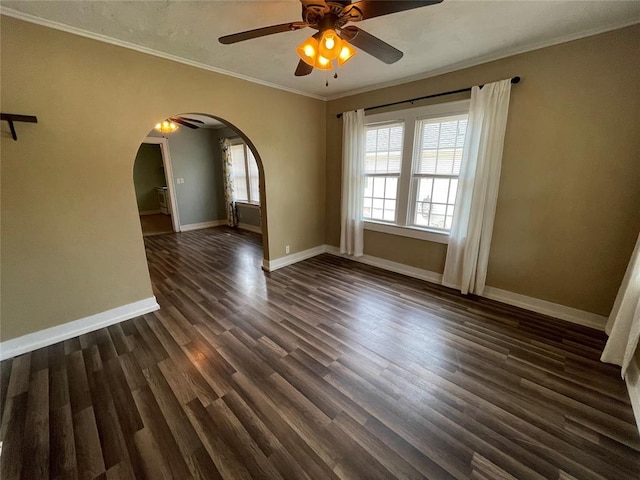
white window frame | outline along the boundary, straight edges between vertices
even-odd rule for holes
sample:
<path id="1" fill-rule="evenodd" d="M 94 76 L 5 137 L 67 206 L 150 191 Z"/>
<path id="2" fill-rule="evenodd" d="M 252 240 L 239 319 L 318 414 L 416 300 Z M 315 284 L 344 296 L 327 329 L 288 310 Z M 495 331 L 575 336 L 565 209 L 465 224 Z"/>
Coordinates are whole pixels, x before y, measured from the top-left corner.
<path id="1" fill-rule="evenodd" d="M 396 173 L 365 173 L 365 183 L 367 177 L 374 179 L 377 177 L 388 178 L 397 178 L 397 185 L 399 186 L 401 172 L 402 170 L 402 162 L 400 168 L 400 172 Z M 400 125 L 402 128 L 404 138 L 406 127 L 405 123 L 392 121 L 393 122 L 381 122 L 369 123 L 364 127 L 382 128 Z M 396 203 L 395 216 L 394 221 L 378 219 L 373 219 L 368 217 L 364 217 L 364 221 L 378 222 L 380 223 L 393 225 L 397 223 L 398 213 L 398 189 L 396 189 L 396 197 L 395 201 Z M 404 151 L 402 151 L 402 155 L 404 155 Z M 386 196 L 385 198 L 385 204 L 386 202 Z"/>
<path id="2" fill-rule="evenodd" d="M 404 123 L 404 137 L 402 153 L 401 171 L 399 178 L 396 203 L 396 223 L 368 220 L 364 220 L 364 228 L 367 230 L 447 244 L 450 232 L 412 225 L 415 200 L 415 189 L 411 187 L 414 183 L 414 159 L 418 152 L 420 138 L 419 125 L 420 121 L 425 119 L 468 114 L 471 100 L 463 100 L 376 114 L 366 115 L 365 120 L 365 126 L 395 122 Z"/>
<path id="3" fill-rule="evenodd" d="M 234 137 L 229 140 L 229 144 L 232 146 L 242 145 L 244 148 L 244 160 L 245 172 L 246 184 L 248 200 L 239 200 L 235 203 L 256 206 L 260 206 L 260 182 L 258 177 L 258 199 L 252 199 L 251 194 L 251 189 L 249 169 L 249 157 L 248 152 L 250 152 L 250 149 L 244 140 L 240 137 Z M 256 170 L 257 168 L 257 159 L 256 161 Z M 254 154 L 251 152 L 252 156 Z"/>

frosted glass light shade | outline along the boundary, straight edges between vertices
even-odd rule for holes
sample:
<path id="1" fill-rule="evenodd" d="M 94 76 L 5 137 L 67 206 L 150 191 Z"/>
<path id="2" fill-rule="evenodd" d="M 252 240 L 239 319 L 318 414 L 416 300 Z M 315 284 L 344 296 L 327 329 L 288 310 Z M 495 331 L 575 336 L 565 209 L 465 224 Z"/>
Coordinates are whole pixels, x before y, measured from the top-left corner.
<path id="1" fill-rule="evenodd" d="M 333 66 L 331 60 L 330 60 L 325 57 L 319 54 L 314 65 L 315 68 L 322 70 L 331 70 Z"/>
<path id="2" fill-rule="evenodd" d="M 312 37 L 308 37 L 303 43 L 298 46 L 296 50 L 299 57 L 306 63 L 311 66 L 315 66 L 318 54 L 318 41 Z"/>
<path id="3" fill-rule="evenodd" d="M 342 44 L 342 40 L 334 30 L 330 29 L 323 32 L 321 39 L 319 43 L 319 54 L 328 59 L 332 60 L 337 58 L 341 50 Z"/>
<path id="4" fill-rule="evenodd" d="M 339 67 L 341 67 L 358 52 L 347 42 L 343 40 L 340 52 L 337 58 Z"/>

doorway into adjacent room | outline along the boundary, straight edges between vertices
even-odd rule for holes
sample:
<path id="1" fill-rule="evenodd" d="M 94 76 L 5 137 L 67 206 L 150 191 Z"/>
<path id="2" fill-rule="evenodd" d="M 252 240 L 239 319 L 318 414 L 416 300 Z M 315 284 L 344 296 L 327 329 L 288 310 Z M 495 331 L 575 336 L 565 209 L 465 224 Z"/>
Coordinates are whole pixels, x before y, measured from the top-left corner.
<path id="1" fill-rule="evenodd" d="M 134 183 L 136 198 L 143 236 L 155 235 L 181 231 L 173 185 L 167 180 L 173 177 L 169 155 L 168 143 L 166 138 L 147 137 L 141 145 L 137 153 L 134 165 Z"/>

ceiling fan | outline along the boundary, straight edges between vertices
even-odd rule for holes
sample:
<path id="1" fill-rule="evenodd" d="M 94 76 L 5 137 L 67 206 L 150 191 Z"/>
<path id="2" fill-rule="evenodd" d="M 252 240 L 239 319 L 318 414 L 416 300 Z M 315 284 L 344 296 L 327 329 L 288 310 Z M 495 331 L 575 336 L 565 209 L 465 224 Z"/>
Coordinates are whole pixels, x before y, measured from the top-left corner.
<path id="1" fill-rule="evenodd" d="M 319 31 L 297 47 L 297 52 L 301 59 L 295 71 L 296 76 L 309 75 L 315 68 L 326 70 L 333 68 L 332 60 L 336 59 L 340 67 L 356 53 L 351 44 L 385 63 L 390 64 L 397 62 L 404 55 L 401 51 L 354 25 L 347 24 L 398 12 L 441 3 L 444 0 L 363 0 L 353 3 L 349 0 L 300 0 L 302 4 L 302 21 L 269 26 L 220 37 L 219 41 L 223 44 L 231 44 L 273 34 L 297 30 L 308 27 Z"/>
<path id="2" fill-rule="evenodd" d="M 198 129 L 199 127 L 198 125 L 194 125 L 194 123 L 204 125 L 204 122 L 200 120 L 179 116 L 173 116 L 175 117 L 170 117 L 169 120 L 174 122 L 192 129 Z"/>

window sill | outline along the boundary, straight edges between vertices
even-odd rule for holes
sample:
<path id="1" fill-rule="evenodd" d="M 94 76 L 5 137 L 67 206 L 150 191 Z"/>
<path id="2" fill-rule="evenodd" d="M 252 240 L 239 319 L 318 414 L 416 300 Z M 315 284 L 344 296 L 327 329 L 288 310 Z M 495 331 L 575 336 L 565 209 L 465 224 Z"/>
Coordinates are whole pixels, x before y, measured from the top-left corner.
<path id="1" fill-rule="evenodd" d="M 260 204 L 258 203 L 249 202 L 243 201 L 236 201 L 235 204 L 238 205 L 251 208 L 258 209 L 260 208 Z"/>
<path id="2" fill-rule="evenodd" d="M 408 226 L 402 226 L 369 221 L 364 221 L 364 229 L 377 232 L 401 236 L 434 242 L 444 244 L 448 244 L 449 234 L 445 233 L 426 230 Z"/>

